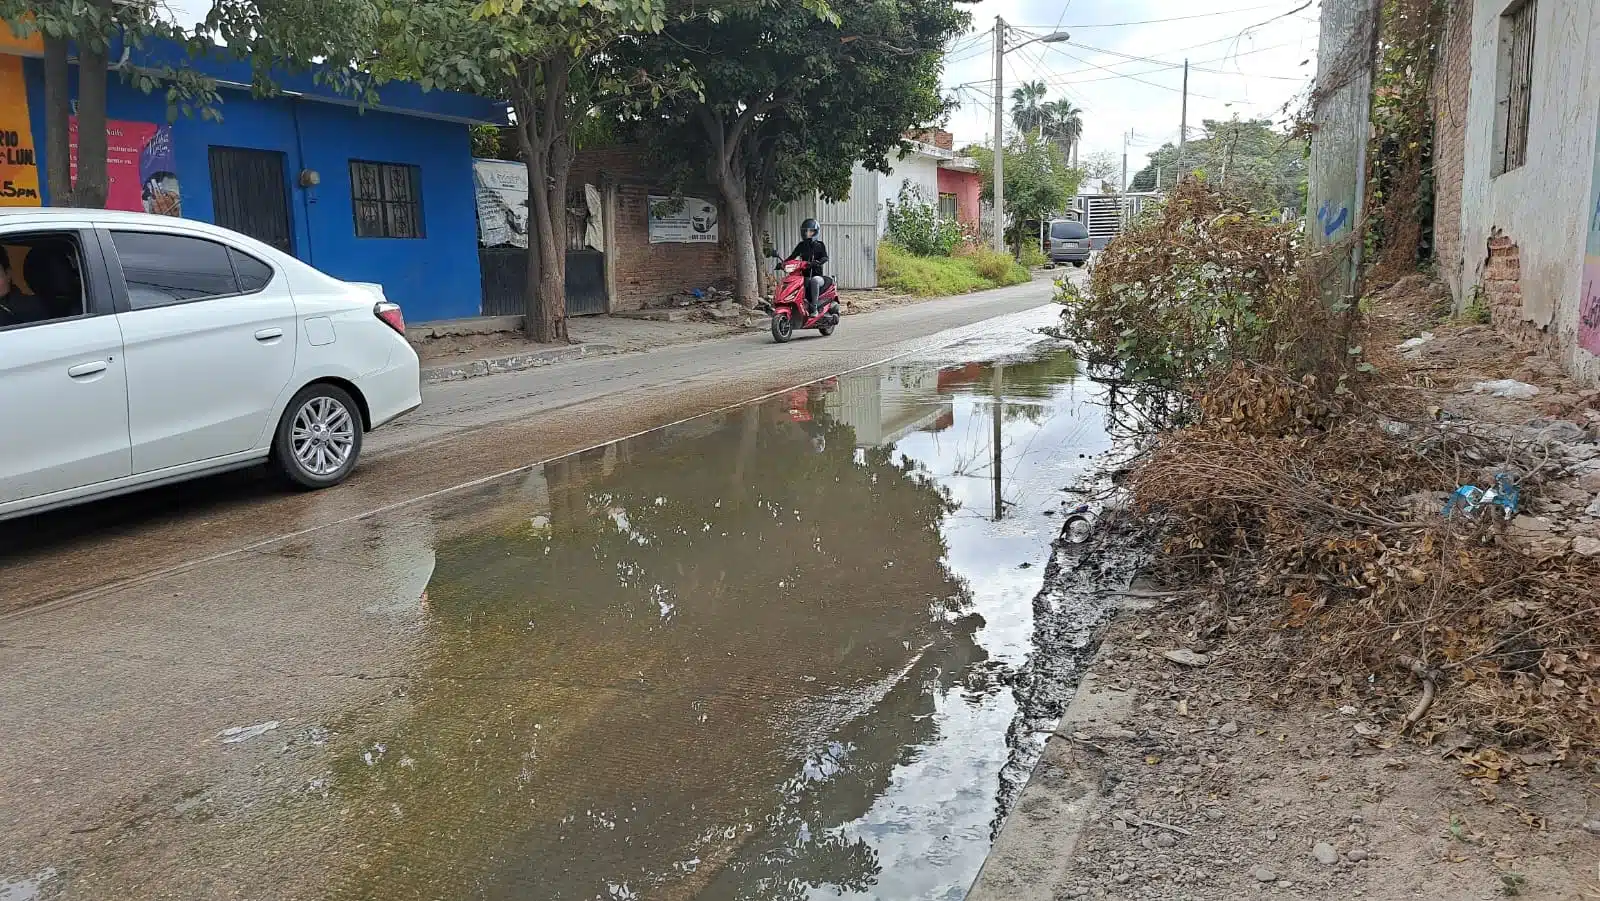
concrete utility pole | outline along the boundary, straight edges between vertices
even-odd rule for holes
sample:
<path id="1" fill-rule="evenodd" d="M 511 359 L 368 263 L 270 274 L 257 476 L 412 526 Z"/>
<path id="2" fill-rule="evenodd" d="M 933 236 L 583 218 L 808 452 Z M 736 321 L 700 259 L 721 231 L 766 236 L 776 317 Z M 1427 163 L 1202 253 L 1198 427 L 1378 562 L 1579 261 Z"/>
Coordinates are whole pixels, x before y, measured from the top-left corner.
<path id="1" fill-rule="evenodd" d="M 1128 149 L 1132 131 L 1130 130 L 1124 137 L 1122 159 L 1121 190 L 1125 194 L 1128 189 Z"/>
<path id="2" fill-rule="evenodd" d="M 1005 223 L 1003 158 L 1004 150 L 1004 55 L 1008 49 L 1005 45 L 1006 23 L 997 15 L 994 31 L 994 167 L 994 226 L 993 247 L 998 252 L 1005 253 L 1004 228 Z M 1069 40 L 1069 34 L 1063 30 L 1026 40 L 1011 49 L 1018 49 L 1032 43 L 1059 43 Z"/>
<path id="3" fill-rule="evenodd" d="M 994 184 L 993 188 L 994 220 L 993 249 L 998 253 L 1005 252 L 1004 229 L 1005 216 L 1004 207 L 1004 136 L 1003 132 L 1004 126 L 1003 62 L 1005 49 L 1004 45 L 1006 24 L 998 15 L 994 29 L 994 134 L 993 139 L 994 157 L 993 162 Z"/>
<path id="4" fill-rule="evenodd" d="M 1174 182 L 1179 184 L 1182 180 L 1184 173 L 1184 160 L 1186 145 L 1189 62 L 1186 57 L 1184 63 L 1180 120 L 1180 131 L 1176 166 L 1178 170 L 1175 174 Z"/>
<path id="5" fill-rule="evenodd" d="M 1376 45 L 1379 0 L 1324 0 L 1321 13 L 1316 86 L 1313 94 L 1311 154 L 1309 163 L 1307 225 L 1312 250 L 1347 244 L 1338 277 L 1323 286 L 1323 295 L 1329 303 L 1353 302 L 1360 263 L 1361 241 L 1351 239 L 1362 219 Z"/>

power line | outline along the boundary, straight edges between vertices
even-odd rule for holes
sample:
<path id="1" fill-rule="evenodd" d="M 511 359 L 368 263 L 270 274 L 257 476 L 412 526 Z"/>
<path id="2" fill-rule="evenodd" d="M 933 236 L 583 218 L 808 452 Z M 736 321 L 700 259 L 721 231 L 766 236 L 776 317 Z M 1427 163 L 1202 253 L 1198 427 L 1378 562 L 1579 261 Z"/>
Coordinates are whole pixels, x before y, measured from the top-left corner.
<path id="1" fill-rule="evenodd" d="M 1065 26 L 1070 30 L 1093 28 L 1107 28 L 1154 24 L 1225 16 L 1283 6 L 1281 2 L 1242 8 L 1190 15 L 1156 19 L 1107 23 L 1085 23 Z M 1041 28 L 1045 26 L 1014 26 L 1020 28 Z M 1058 30 L 1063 26 L 1058 22 L 1056 27 Z M 1067 10 L 1063 9 L 1063 20 Z"/>
<path id="2" fill-rule="evenodd" d="M 1160 64 L 1162 68 L 1150 72 L 1181 68 L 1181 63 L 1124 53 L 1117 51 L 1080 44 L 1074 45 L 1082 49 L 1119 57 L 1128 62 L 1143 62 Z M 1304 81 L 1308 79 L 1285 76 L 1249 73 L 1205 68 L 1197 64 L 1191 64 L 1191 70 L 1210 74 L 1292 81 Z M 1281 44 L 1271 47 L 1258 49 L 1239 54 L 1229 54 L 1214 60 L 1207 60 L 1202 62 L 1224 61 L 1242 56 L 1290 46 L 1289 44 Z M 1135 74 L 1152 74 L 1148 72 Z"/>
<path id="3" fill-rule="evenodd" d="M 1051 49 L 1088 66 L 1108 72 L 1117 77 L 1176 93 L 1182 93 L 1181 89 L 1142 79 L 1133 74 L 1119 73 L 1111 69 L 1070 53 L 1063 49 L 1059 45 L 1051 44 Z M 1221 98 L 1190 91 L 1190 95 L 1223 103 L 1244 105 L 1249 101 Z"/>

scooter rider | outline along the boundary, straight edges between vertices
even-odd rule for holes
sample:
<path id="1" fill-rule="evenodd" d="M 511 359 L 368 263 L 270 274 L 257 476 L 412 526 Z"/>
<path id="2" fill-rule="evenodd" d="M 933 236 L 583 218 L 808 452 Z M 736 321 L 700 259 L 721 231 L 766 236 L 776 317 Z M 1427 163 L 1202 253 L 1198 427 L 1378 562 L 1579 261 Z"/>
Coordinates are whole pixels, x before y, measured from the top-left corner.
<path id="1" fill-rule="evenodd" d="M 807 263 L 807 277 L 805 287 L 808 316 L 815 316 L 817 312 L 817 302 L 823 283 L 823 267 L 829 259 L 826 247 L 819 237 L 820 229 L 816 219 L 808 218 L 801 225 L 801 240 L 794 250 L 785 261 L 800 260 Z"/>

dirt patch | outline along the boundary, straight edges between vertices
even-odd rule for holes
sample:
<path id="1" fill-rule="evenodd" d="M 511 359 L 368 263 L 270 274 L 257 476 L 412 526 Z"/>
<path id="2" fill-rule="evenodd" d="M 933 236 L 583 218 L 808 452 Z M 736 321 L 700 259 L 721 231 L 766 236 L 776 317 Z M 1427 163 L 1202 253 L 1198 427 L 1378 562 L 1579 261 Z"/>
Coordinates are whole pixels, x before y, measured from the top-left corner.
<path id="1" fill-rule="evenodd" d="M 1600 560 L 1600 394 L 1569 382 L 1552 361 L 1513 346 L 1489 328 L 1441 319 L 1443 293 L 1421 278 L 1403 280 L 1380 297 L 1358 339 L 1373 370 L 1336 398 L 1260 367 L 1238 366 L 1208 386 L 1199 424 L 1163 437 L 1129 475 L 1135 510 L 1166 535 L 1139 613 L 1119 617 L 1008 823 L 973 898 L 1217 899 L 1261 895 L 1323 899 L 1600 898 Z M 1500 495 L 1467 492 L 1447 518 L 1443 511 L 1461 485 Z"/>
<path id="2" fill-rule="evenodd" d="M 1481 752 L 1444 743 L 1426 749 L 1403 739 L 1362 705 L 1285 705 L 1270 686 L 1239 676 L 1231 653 L 1205 654 L 1201 666 L 1173 663 L 1166 655 L 1181 648 L 1181 603 L 1169 602 L 1143 615 L 1126 615 L 1113 625 L 1078 699 L 1046 751 L 973 895 L 972 899 L 1229 899 L 1249 897 L 1455 901 L 1497 897 L 1586 900 L 1600 896 L 1596 868 L 1595 803 L 1576 762 L 1536 753 L 1488 771 Z"/>

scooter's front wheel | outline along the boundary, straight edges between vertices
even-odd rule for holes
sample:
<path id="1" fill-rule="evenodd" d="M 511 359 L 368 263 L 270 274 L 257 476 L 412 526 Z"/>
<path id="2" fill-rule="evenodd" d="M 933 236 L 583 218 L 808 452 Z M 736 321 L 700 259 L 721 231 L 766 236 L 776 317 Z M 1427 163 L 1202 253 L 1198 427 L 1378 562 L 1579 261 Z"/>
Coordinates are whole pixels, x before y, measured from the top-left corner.
<path id="1" fill-rule="evenodd" d="M 779 310 L 771 318 L 771 333 L 776 343 L 787 343 L 793 337 L 793 324 L 787 311 Z"/>

